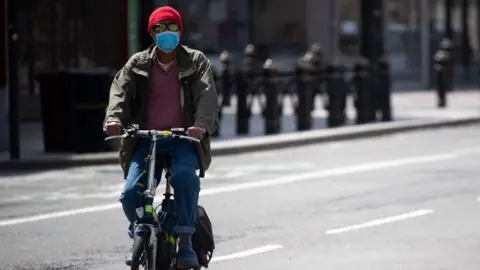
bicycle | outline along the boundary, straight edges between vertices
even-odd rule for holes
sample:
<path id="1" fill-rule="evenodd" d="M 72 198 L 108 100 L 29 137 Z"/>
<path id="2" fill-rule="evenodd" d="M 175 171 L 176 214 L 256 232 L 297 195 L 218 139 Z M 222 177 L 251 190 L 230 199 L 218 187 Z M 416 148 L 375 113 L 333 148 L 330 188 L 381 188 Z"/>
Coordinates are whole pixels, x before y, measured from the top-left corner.
<path id="1" fill-rule="evenodd" d="M 152 213 L 139 218 L 135 224 L 133 236 L 134 239 L 131 269 L 136 270 L 141 266 L 147 270 L 166 270 L 177 269 L 176 263 L 177 247 L 177 235 L 172 231 L 175 224 L 175 217 L 173 193 L 171 193 L 170 178 L 172 174 L 171 158 L 167 156 L 163 158 L 166 183 L 166 187 L 162 203 L 154 209 L 151 203 L 144 203 L 144 213 Z M 137 136 L 150 139 L 151 143 L 150 151 L 146 159 L 148 161 L 147 180 L 146 188 L 143 192 L 145 200 L 152 202 L 156 194 L 157 180 L 154 176 L 156 163 L 156 147 L 158 139 L 167 137 L 190 140 L 199 144 L 200 140 L 188 136 L 183 128 L 174 128 L 168 131 L 148 130 L 139 130 L 138 125 L 132 125 L 130 128 L 124 129 L 124 134 L 105 138 L 106 141 L 113 139 L 120 138 L 129 139 Z M 161 207 L 160 211 L 157 214 L 157 207 Z M 200 266 L 193 270 L 201 270 Z"/>

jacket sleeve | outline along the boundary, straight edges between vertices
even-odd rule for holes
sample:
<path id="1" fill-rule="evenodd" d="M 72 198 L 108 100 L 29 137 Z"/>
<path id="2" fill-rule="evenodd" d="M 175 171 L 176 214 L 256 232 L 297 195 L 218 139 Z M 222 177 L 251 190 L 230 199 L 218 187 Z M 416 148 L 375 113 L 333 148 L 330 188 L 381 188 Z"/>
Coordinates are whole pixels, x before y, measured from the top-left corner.
<path id="1" fill-rule="evenodd" d="M 194 125 L 205 129 L 209 135 L 217 131 L 219 121 L 218 116 L 219 109 L 218 106 L 218 98 L 212 70 L 211 63 L 207 57 L 201 52 L 196 62 L 197 68 L 197 74 L 196 81 L 194 84 L 194 101 L 196 106 L 195 121 Z"/>
<path id="2" fill-rule="evenodd" d="M 109 97 L 109 101 L 108 105 L 106 109 L 106 114 L 104 122 L 104 126 L 108 122 L 118 122 L 124 126 L 130 121 L 131 117 L 131 105 L 132 97 L 134 96 L 135 86 L 134 82 L 132 80 L 132 71 L 133 65 L 135 61 L 135 56 L 132 56 L 122 69 L 116 73 L 111 85 Z"/>

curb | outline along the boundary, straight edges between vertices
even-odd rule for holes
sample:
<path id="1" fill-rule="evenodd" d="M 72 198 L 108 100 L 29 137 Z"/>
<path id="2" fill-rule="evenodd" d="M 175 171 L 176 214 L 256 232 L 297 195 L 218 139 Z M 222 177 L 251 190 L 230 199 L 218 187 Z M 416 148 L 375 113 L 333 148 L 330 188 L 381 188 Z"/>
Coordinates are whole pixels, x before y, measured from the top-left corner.
<path id="1" fill-rule="evenodd" d="M 465 117 L 450 119 L 409 120 L 394 122 L 368 124 L 335 128 L 336 129 L 326 129 L 300 132 L 296 132 L 270 136 L 267 138 L 254 138 L 238 139 L 230 141 L 219 142 L 212 147 L 212 154 L 219 156 L 232 155 L 240 154 L 259 151 L 273 150 L 277 149 L 302 146 L 313 144 L 326 143 L 336 141 L 352 140 L 373 137 L 389 135 L 402 132 L 415 131 L 439 128 L 479 124 L 480 122 L 480 116 Z"/>
<path id="2" fill-rule="evenodd" d="M 212 147 L 211 151 L 213 156 L 223 156 L 293 147 L 337 141 L 350 140 L 381 136 L 410 131 L 414 131 L 446 127 L 477 124 L 480 123 L 480 116 L 473 116 L 453 119 L 431 120 L 409 120 L 394 122 L 368 124 L 327 129 L 288 133 L 263 137 L 245 138 L 216 142 L 212 142 Z M 118 164 L 118 152 L 109 152 L 107 153 L 93 154 L 48 156 L 33 158 L 28 158 L 18 161 L 0 161 L 0 171 L 12 171 L 41 170 L 58 169 L 72 167 L 101 165 Z"/>

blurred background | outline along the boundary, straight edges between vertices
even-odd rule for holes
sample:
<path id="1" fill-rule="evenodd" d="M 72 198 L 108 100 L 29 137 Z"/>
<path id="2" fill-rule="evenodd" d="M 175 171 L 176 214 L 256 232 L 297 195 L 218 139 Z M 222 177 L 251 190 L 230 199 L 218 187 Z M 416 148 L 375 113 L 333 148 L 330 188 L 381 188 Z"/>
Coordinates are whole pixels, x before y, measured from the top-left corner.
<path id="1" fill-rule="evenodd" d="M 181 11 L 185 25 L 184 44 L 204 51 L 212 61 L 216 70 L 220 70 L 219 54 L 226 49 L 232 54 L 234 63 L 238 65 L 243 59 L 243 52 L 246 44 L 254 44 L 262 58 L 271 57 L 281 70 L 294 70 L 296 60 L 315 43 L 320 43 L 326 61 L 336 60 L 349 65 L 361 56 L 369 58 L 386 57 L 390 62 L 390 70 L 394 91 L 430 88 L 433 82 L 433 56 L 442 37 L 451 38 L 454 46 L 455 64 L 455 85 L 472 85 L 479 54 L 480 31 L 479 26 L 480 1 L 468 0 L 285 0 L 174 0 L 17 0 L 8 2 L 14 3 L 15 32 L 18 36 L 16 43 L 16 62 L 18 66 L 19 116 L 20 121 L 40 121 L 39 83 L 38 74 L 75 69 L 102 69 L 114 72 L 120 68 L 132 54 L 150 45 L 152 41 L 145 31 L 149 15 L 157 6 L 170 5 Z M 7 120 L 8 104 L 6 87 L 7 77 L 6 42 L 0 42 L 0 70 L 0 126 Z M 0 37 L 7 41 L 7 15 L 6 0 L 3 0 L 3 10 L 0 14 Z M 3 128 L 0 132 L 0 150 L 4 151 L 8 148 L 7 131 Z"/>

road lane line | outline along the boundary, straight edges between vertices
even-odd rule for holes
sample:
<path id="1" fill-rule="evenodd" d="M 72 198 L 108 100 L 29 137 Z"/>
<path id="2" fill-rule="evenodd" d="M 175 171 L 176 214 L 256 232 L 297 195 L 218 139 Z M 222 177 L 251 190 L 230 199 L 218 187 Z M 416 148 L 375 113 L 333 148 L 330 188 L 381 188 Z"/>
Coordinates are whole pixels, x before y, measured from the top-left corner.
<path id="1" fill-rule="evenodd" d="M 305 181 L 315 179 L 319 179 L 331 177 L 347 175 L 351 174 L 371 171 L 391 168 L 409 165 L 427 163 L 448 160 L 457 158 L 459 156 L 452 154 L 443 154 L 441 155 L 427 156 L 394 160 L 368 163 L 357 165 L 324 170 L 276 178 L 277 179 L 244 183 L 228 186 L 203 190 L 199 193 L 203 196 L 249 189 L 258 188 Z"/>
<path id="2" fill-rule="evenodd" d="M 39 221 L 57 218 L 82 214 L 88 213 L 99 212 L 119 208 L 122 206 L 118 203 L 113 203 L 109 204 L 84 208 L 71 210 L 56 212 L 45 214 L 36 215 L 28 217 L 18 218 L 0 221 L 0 227 L 8 226 Z"/>
<path id="3" fill-rule="evenodd" d="M 316 179 L 320 179 L 338 176 L 342 176 L 357 173 L 400 167 L 410 165 L 428 163 L 449 160 L 458 158 L 459 156 L 452 153 L 450 154 L 441 154 L 410 158 L 399 159 L 387 161 L 373 162 L 357 165 L 324 170 L 276 178 L 272 180 L 259 181 L 239 184 L 216 188 L 212 188 L 201 190 L 200 195 L 205 196 L 250 189 L 266 187 L 305 181 Z M 109 204 L 83 208 L 73 210 L 49 213 L 50 214 L 42 214 L 28 217 L 11 219 L 0 221 L 0 227 L 33 222 L 50 219 L 88 213 L 104 211 L 119 208 L 122 206 L 118 203 Z"/>
<path id="4" fill-rule="evenodd" d="M 459 150 L 457 153 L 461 155 L 475 155 L 480 154 L 480 148 L 466 148 L 468 149 Z"/>
<path id="5" fill-rule="evenodd" d="M 326 234 L 337 234 L 352 231 L 361 229 L 369 227 L 377 226 L 394 222 L 407 219 L 418 217 L 430 214 L 432 214 L 434 211 L 430 209 L 422 209 L 424 210 L 420 210 L 416 211 L 395 216 L 388 217 L 380 219 L 370 221 L 365 223 L 339 228 L 337 229 L 333 229 L 326 231 Z"/>
<path id="6" fill-rule="evenodd" d="M 247 257 L 261 254 L 269 252 L 283 248 L 283 246 L 279 245 L 266 245 L 268 246 L 264 246 L 244 251 L 221 256 L 214 256 L 210 262 L 210 264 L 229 260 L 238 259 Z M 105 266 L 94 268 L 95 270 L 118 269 L 124 269 L 124 264 L 119 263 L 115 265 L 110 264 L 108 267 Z"/>
<path id="7" fill-rule="evenodd" d="M 266 246 L 260 247 L 240 252 L 222 256 L 220 256 L 212 258 L 211 262 L 217 262 L 235 259 L 248 257 L 251 256 L 272 251 L 283 248 L 283 246 L 279 245 L 268 245 Z"/>

